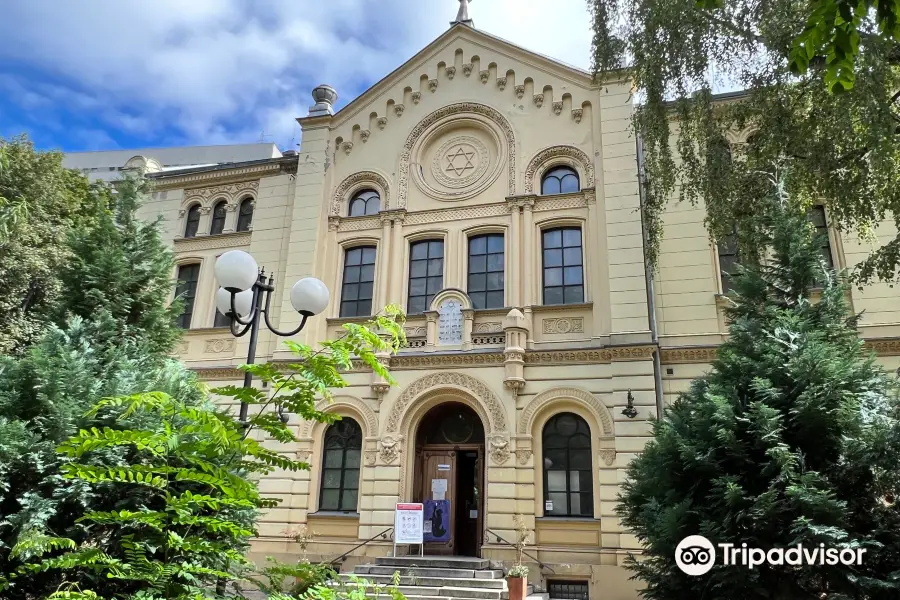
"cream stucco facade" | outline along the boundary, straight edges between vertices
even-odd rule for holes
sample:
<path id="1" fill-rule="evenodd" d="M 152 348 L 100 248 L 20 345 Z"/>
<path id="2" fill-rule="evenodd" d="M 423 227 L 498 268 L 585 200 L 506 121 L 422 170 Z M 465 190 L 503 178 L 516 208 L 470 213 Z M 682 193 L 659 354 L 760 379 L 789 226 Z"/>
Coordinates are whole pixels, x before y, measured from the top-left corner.
<path id="1" fill-rule="evenodd" d="M 437 407 L 451 403 L 475 417 L 484 435 L 465 447 L 478 455 L 473 523 L 479 556 L 509 563 L 513 559 L 514 515 L 522 515 L 533 534 L 531 581 L 545 587 L 549 580 L 587 581 L 593 598 L 614 600 L 638 597 L 621 562 L 640 547 L 615 516 L 615 499 L 628 462 L 646 443 L 658 401 L 669 400 L 705 370 L 724 334 L 717 251 L 703 225 L 703 206 L 673 206 L 666 216 L 666 236 L 652 283 L 658 338 L 652 333 L 643 247 L 636 148 L 631 128 L 632 92 L 629 80 L 594 83 L 589 74 L 527 51 L 460 23 L 334 115 L 326 103 L 300 121 L 304 137 L 298 154 L 268 160 L 155 175 L 159 195 L 143 208 L 145 217 L 161 216 L 180 268 L 197 264 L 193 309 L 179 356 L 212 386 L 241 381 L 235 366 L 245 362 L 247 342 L 215 324 L 213 264 L 217 255 L 234 248 L 249 251 L 277 280 L 271 319 L 284 330 L 300 324 L 283 286 L 307 275 L 321 278 L 332 291 L 331 305 L 296 338 L 309 343 L 337 335 L 341 325 L 364 317 L 341 317 L 343 294 L 354 286 L 346 266 L 353 248 L 374 248 L 371 306 L 375 310 L 389 303 L 419 306 L 417 285 L 425 285 L 428 304 L 407 319 L 409 346 L 388 361 L 398 385 L 388 388 L 369 371 L 347 373 L 350 385 L 325 409 L 355 420 L 362 432 L 355 511 L 322 509 L 324 424 L 292 422 L 301 441 L 287 450 L 312 463 L 312 471 L 273 476 L 261 482 L 263 490 L 285 500 L 264 516 L 253 554 L 296 558 L 300 551 L 288 532 L 304 525 L 318 534 L 309 548 L 310 557 L 330 560 L 393 526 L 395 502 L 422 500 L 425 436 L 421 426 Z M 543 465 L 553 463 L 541 443 L 546 424 L 562 412 L 575 415 L 588 429 L 590 489 L 580 488 L 577 516 L 549 507 Z M 855 310 L 867 310 L 862 331 L 890 369 L 900 367 L 900 305 L 896 290 L 878 284 L 852 294 Z M 472 238 L 493 234 L 503 284 L 490 309 L 474 306 Z M 562 289 L 564 304 L 547 302 L 553 244 L 544 234 L 564 227 L 581 243 L 559 250 L 575 286 Z M 417 241 L 442 241 L 441 260 L 426 262 L 431 278 L 410 285 Z M 575 172 L 579 183 L 570 193 L 542 194 L 543 176 L 560 166 Z M 852 265 L 869 251 L 869 246 L 831 232 L 837 265 Z M 378 537 L 350 554 L 347 565 L 392 552 L 390 540 Z M 256 360 L 289 360 L 281 341 L 263 330 Z M 379 207 L 372 215 L 350 216 L 350 203 L 361 191 L 377 192 Z M 459 329 L 451 332 L 452 318 L 438 312 L 450 303 L 459 305 Z M 252 226 L 238 226 L 243 201 L 253 206 Z M 637 414 L 624 411 L 631 399 Z"/>

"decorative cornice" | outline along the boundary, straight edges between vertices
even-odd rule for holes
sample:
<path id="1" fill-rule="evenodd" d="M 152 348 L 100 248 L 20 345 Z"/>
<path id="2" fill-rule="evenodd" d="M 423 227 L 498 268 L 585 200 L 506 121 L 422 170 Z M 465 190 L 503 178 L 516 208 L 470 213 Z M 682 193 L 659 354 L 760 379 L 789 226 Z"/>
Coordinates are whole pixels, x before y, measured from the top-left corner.
<path id="1" fill-rule="evenodd" d="M 282 173 L 282 163 L 269 163 L 261 165 L 230 169 L 225 169 L 154 179 L 154 189 L 158 191 L 176 188 L 183 188 L 191 184 L 215 182 L 220 184 L 237 182 L 253 178 L 276 175 Z"/>
<path id="2" fill-rule="evenodd" d="M 874 352 L 879 356 L 896 356 L 900 355 L 900 338 L 883 338 L 879 339 L 870 339 L 865 342 L 865 347 L 869 350 Z"/>
<path id="3" fill-rule="evenodd" d="M 174 240 L 174 251 L 176 254 L 201 250 L 238 247 L 249 246 L 251 239 L 251 232 L 239 232 L 237 233 L 227 233 L 212 235 L 201 236 L 190 238 L 183 238 Z"/>
<path id="4" fill-rule="evenodd" d="M 664 364 L 689 363 L 710 363 L 717 357 L 717 346 L 696 346 L 694 347 L 668 348 L 661 348 L 660 353 L 660 361 Z"/>
<path id="5" fill-rule="evenodd" d="M 245 372 L 232 368 L 201 368 L 197 369 L 194 369 L 198 379 L 207 381 L 212 380 L 218 380 L 225 381 L 243 378 Z"/>

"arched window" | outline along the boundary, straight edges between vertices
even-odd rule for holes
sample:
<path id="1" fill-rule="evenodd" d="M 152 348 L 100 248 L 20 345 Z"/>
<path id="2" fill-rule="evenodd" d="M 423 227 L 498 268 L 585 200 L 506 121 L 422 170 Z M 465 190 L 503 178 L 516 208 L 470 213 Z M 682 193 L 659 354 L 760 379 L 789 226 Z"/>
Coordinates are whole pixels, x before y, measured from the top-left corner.
<path id="1" fill-rule="evenodd" d="M 227 214 L 226 207 L 226 200 L 221 200 L 214 205 L 210 230 L 210 235 L 222 234 L 224 228 Z"/>
<path id="2" fill-rule="evenodd" d="M 380 196 L 376 191 L 369 189 L 357 193 L 350 202 L 349 207 L 348 216 L 352 217 L 378 214 L 380 207 Z"/>
<path id="3" fill-rule="evenodd" d="M 344 417 L 327 428 L 324 438 L 323 467 L 319 505 L 319 510 L 357 512 L 362 436 L 361 428 L 353 418 Z"/>
<path id="4" fill-rule="evenodd" d="M 593 489 L 591 435 L 588 424 L 578 415 L 570 413 L 561 413 L 551 418 L 543 428 L 542 441 L 544 496 L 546 516 L 593 516 Z"/>
<path id="5" fill-rule="evenodd" d="M 372 304 L 376 255 L 376 246 L 363 246 L 347 249 L 345 254 L 340 311 L 340 317 L 349 317 L 368 316 L 372 314 Z"/>
<path id="6" fill-rule="evenodd" d="M 194 204 L 188 209 L 184 234 L 184 238 L 191 238 L 197 236 L 200 219 L 200 204 Z"/>
<path id="7" fill-rule="evenodd" d="M 575 170 L 567 166 L 560 166 L 550 170 L 543 176 L 542 183 L 542 195 L 547 195 L 571 193 L 578 192 L 580 188 L 579 176 Z"/>
<path id="8" fill-rule="evenodd" d="M 240 205 L 237 226 L 236 230 L 239 232 L 249 231 L 252 222 L 253 214 L 253 199 L 249 197 L 243 200 Z"/>

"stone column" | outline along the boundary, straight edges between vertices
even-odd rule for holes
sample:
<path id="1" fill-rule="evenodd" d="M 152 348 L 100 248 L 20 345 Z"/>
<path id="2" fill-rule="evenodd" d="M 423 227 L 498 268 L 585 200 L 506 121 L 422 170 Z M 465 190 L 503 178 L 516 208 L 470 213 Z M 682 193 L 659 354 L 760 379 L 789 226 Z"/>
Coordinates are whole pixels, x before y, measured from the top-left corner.
<path id="1" fill-rule="evenodd" d="M 584 262 L 590 270 L 584 274 L 589 292 L 589 297 L 593 304 L 593 328 L 592 337 L 596 338 L 608 335 L 610 330 L 609 316 L 610 296 L 607 283 L 608 279 L 608 264 L 600 259 L 601 253 L 585 253 Z M 584 194 L 588 212 L 583 248 L 589 248 L 600 249 L 600 242 L 606 229 L 605 215 L 598 209 L 595 189 L 589 188 L 584 190 Z"/>
<path id="2" fill-rule="evenodd" d="M 534 293 L 535 285 L 534 278 L 539 276 L 539 269 L 536 269 L 534 262 L 534 254 L 538 242 L 535 238 L 534 225 L 534 212 L 535 198 L 531 197 L 524 200 L 523 205 L 523 226 L 522 245 L 524 261 L 523 276 L 523 291 L 522 302 L 525 307 L 529 307 L 535 303 Z"/>
<path id="3" fill-rule="evenodd" d="M 508 304 L 515 307 L 521 306 L 521 296 L 520 291 L 522 287 L 521 250 L 520 219 L 520 202 L 516 199 L 507 199 L 508 206 L 511 216 L 509 252 L 509 264 L 508 271 L 510 274 L 508 285 Z"/>
<path id="4" fill-rule="evenodd" d="M 463 318 L 464 318 L 463 343 L 462 350 L 471 350 L 473 345 L 472 341 L 472 337 L 474 321 L 474 309 L 469 308 L 467 309 L 462 309 Z"/>
<path id="5" fill-rule="evenodd" d="M 238 205 L 233 203 L 226 203 L 225 209 L 226 211 L 226 218 L 225 225 L 223 229 L 223 233 L 231 233 L 236 231 L 237 220 L 238 210 L 237 212 Z"/>
<path id="6" fill-rule="evenodd" d="M 209 235 L 210 228 L 211 222 L 211 207 L 201 207 L 199 210 L 201 217 L 199 223 L 197 232 L 197 236 Z"/>
<path id="7" fill-rule="evenodd" d="M 525 386 L 524 369 L 524 360 L 525 346 L 528 329 L 528 325 L 523 313 L 514 307 L 503 320 L 503 328 L 506 335 L 506 346 L 504 352 L 504 363 L 505 369 L 504 386 L 515 394 Z"/>
<path id="8" fill-rule="evenodd" d="M 425 314 L 427 320 L 426 337 L 426 343 L 425 352 L 433 352 L 436 350 L 437 332 L 437 327 L 438 311 L 426 311 Z"/>
<path id="9" fill-rule="evenodd" d="M 380 279 L 376 283 L 377 290 L 375 306 L 373 306 L 373 313 L 382 310 L 388 302 L 388 296 L 391 277 L 391 226 L 392 220 L 390 214 L 383 214 L 381 217 L 382 229 L 381 246 L 378 254 L 376 279 Z"/>
<path id="10" fill-rule="evenodd" d="M 392 212 L 393 232 L 391 247 L 391 256 L 389 264 L 394 265 L 395 275 L 390 278 L 390 291 L 386 301 L 401 304 L 403 297 L 403 290 L 404 280 L 402 274 L 404 271 L 404 263 L 406 252 L 406 248 L 403 237 L 403 224 L 405 220 L 406 212 L 403 208 Z"/>

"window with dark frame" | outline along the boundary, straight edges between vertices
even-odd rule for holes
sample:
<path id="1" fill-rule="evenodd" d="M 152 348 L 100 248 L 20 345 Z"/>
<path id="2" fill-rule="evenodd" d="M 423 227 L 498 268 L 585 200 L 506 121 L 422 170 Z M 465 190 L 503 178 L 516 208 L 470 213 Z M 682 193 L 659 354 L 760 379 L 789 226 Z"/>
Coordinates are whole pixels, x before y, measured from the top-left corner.
<path id="1" fill-rule="evenodd" d="M 184 238 L 192 238 L 196 236 L 198 232 L 200 220 L 200 204 L 194 204 L 188 209 L 184 234 Z"/>
<path id="2" fill-rule="evenodd" d="M 226 201 L 223 200 L 216 203 L 213 209 L 210 231 L 210 235 L 214 235 L 221 234 L 224 230 L 227 214 L 226 205 Z"/>
<path id="3" fill-rule="evenodd" d="M 178 284 L 176 288 L 176 297 L 180 297 L 183 303 L 183 309 L 182 313 L 177 320 L 177 325 L 185 330 L 190 328 L 195 299 L 197 284 L 199 277 L 200 264 L 187 264 L 179 266 L 178 275 Z"/>
<path id="4" fill-rule="evenodd" d="M 504 234 L 487 234 L 469 238 L 468 277 L 467 292 L 471 299 L 475 309 L 503 308 L 505 304 L 504 297 Z"/>
<path id="5" fill-rule="evenodd" d="M 719 266 L 722 294 L 727 294 L 733 289 L 734 277 L 738 275 L 737 266 L 739 263 L 739 255 L 738 236 L 736 231 L 727 236 L 717 244 Z"/>
<path id="6" fill-rule="evenodd" d="M 590 430 L 584 419 L 574 413 L 560 413 L 551 418 L 543 428 L 542 437 L 543 472 L 545 516 L 562 516 L 593 517 L 593 491 L 591 435 Z"/>
<path id="7" fill-rule="evenodd" d="M 548 587 L 549 596 L 555 600 L 589 600 L 589 583 L 585 581 L 576 581 L 548 580 Z"/>
<path id="8" fill-rule="evenodd" d="M 377 215 L 380 209 L 380 196 L 375 190 L 367 189 L 355 194 L 349 205 L 348 216 L 354 217 L 356 216 Z"/>
<path id="9" fill-rule="evenodd" d="M 252 222 L 253 214 L 253 199 L 248 197 L 243 200 L 240 205 L 236 231 L 241 232 L 249 231 Z"/>
<path id="10" fill-rule="evenodd" d="M 833 270 L 834 266 L 834 259 L 830 242 L 829 229 L 824 206 L 813 206 L 808 212 L 808 217 L 811 223 L 815 226 L 817 238 L 822 256 L 828 268 Z"/>
<path id="11" fill-rule="evenodd" d="M 542 180 L 541 191 L 542 195 L 551 195 L 573 193 L 580 191 L 580 183 L 578 173 L 570 167 L 566 166 L 562 166 L 551 169 L 543 175 Z"/>
<path id="12" fill-rule="evenodd" d="M 331 511 L 356 512 L 358 507 L 358 495 L 362 438 L 361 428 L 356 421 L 348 417 L 344 417 L 328 427 L 325 433 L 323 445 L 323 467 L 320 491 L 319 510 Z"/>
<path id="13" fill-rule="evenodd" d="M 581 228 L 568 227 L 547 230 L 542 233 L 543 267 L 543 301 L 544 305 L 584 303 L 584 282 Z"/>
<path id="14" fill-rule="evenodd" d="M 410 247 L 410 259 L 407 314 L 417 314 L 425 312 L 429 308 L 434 297 L 443 287 L 444 244 L 442 240 L 427 240 L 412 243 Z"/>
<path id="15" fill-rule="evenodd" d="M 376 246 L 363 246 L 346 249 L 345 254 L 341 296 L 340 317 L 347 317 L 370 316 L 372 312 L 372 305 L 376 255 Z"/>

